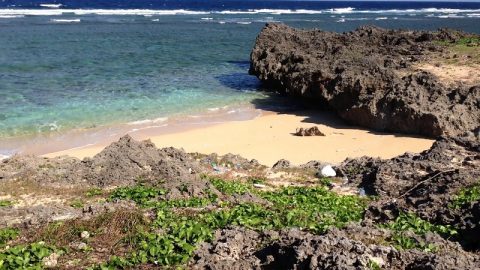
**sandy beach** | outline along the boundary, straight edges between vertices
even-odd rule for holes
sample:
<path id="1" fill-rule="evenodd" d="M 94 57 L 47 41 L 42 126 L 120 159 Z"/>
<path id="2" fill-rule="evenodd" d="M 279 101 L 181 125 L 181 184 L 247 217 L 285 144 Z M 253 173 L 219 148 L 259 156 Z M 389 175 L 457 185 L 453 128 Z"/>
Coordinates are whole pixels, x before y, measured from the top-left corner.
<path id="1" fill-rule="evenodd" d="M 241 121 L 234 121 L 156 135 L 154 132 L 146 130 L 128 133 L 134 138 L 139 140 L 150 139 L 158 147 L 167 147 L 171 146 L 184 149 L 188 152 L 211 153 L 225 154 L 229 153 L 238 154 L 250 159 L 256 158 L 260 163 L 270 166 L 280 159 L 287 159 L 295 164 L 299 164 L 314 160 L 319 160 L 334 163 L 338 163 L 349 157 L 358 157 L 366 155 L 374 157 L 389 158 L 408 152 L 420 152 L 429 148 L 432 144 L 433 140 L 417 137 L 394 134 L 379 133 L 360 128 L 348 126 L 336 117 L 333 113 L 305 111 L 289 113 L 278 113 L 262 111 L 260 116 L 251 120 Z M 79 158 L 91 157 L 100 151 L 109 144 L 103 143 L 80 148 L 50 153 L 44 156 L 51 157 L 67 155 Z M 327 136 L 309 137 L 299 137 L 292 134 L 299 127 L 311 127 L 316 125 Z"/>

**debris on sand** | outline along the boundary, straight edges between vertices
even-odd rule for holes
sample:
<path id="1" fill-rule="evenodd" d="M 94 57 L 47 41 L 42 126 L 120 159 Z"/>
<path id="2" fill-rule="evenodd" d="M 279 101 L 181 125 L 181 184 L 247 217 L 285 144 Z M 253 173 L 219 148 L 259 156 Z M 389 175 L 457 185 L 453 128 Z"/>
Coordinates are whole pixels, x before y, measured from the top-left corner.
<path id="1" fill-rule="evenodd" d="M 314 126 L 316 127 L 306 128 L 297 128 L 295 133 L 293 134 L 296 136 L 327 136 L 319 130 L 318 127 Z"/>

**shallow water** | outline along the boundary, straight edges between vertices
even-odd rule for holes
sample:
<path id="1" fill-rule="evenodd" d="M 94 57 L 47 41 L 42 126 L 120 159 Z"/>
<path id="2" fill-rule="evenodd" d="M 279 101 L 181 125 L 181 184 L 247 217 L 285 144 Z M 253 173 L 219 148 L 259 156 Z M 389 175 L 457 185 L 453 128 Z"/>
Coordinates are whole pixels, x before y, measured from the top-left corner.
<path id="1" fill-rule="evenodd" d="M 170 117 L 188 116 L 230 106 L 247 106 L 255 100 L 266 98 L 259 90 L 261 86 L 256 78 L 248 75 L 249 55 L 256 36 L 266 22 L 283 22 L 296 27 L 317 28 L 334 31 L 348 31 L 364 24 L 374 24 L 382 27 L 397 28 L 432 29 L 447 27 L 480 32 L 480 4 L 433 3 L 411 6 L 404 3 L 374 3 L 370 6 L 358 3 L 262 2 L 210 1 L 208 5 L 201 5 L 194 1 L 179 1 L 174 3 L 143 1 L 59 1 L 63 6 L 40 6 L 40 1 L 7 1 L 0 4 L 0 123 L 0 142 L 19 137 L 32 137 L 48 134 L 62 134 L 74 129 L 95 129 L 128 123 L 143 125 L 148 122 L 159 123 Z M 0 146 L 0 154 L 15 152 L 12 147 Z"/>

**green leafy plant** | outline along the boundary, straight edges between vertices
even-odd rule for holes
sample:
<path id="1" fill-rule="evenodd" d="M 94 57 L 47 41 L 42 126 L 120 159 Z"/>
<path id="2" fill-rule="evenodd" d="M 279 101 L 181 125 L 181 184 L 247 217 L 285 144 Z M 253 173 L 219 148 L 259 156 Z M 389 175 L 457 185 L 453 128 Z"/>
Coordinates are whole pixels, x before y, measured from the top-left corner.
<path id="1" fill-rule="evenodd" d="M 0 248 L 4 246 L 8 243 L 8 241 L 15 239 L 19 234 L 19 230 L 15 228 L 2 228 L 4 229 L 0 229 Z"/>
<path id="2" fill-rule="evenodd" d="M 297 227 L 309 230 L 316 233 L 322 233 L 331 226 L 342 227 L 349 222 L 354 221 L 359 221 L 363 216 L 366 200 L 355 196 L 341 196 L 335 193 L 329 191 L 323 187 L 315 187 L 311 188 L 303 187 L 289 187 L 273 192 L 266 192 L 261 195 L 263 198 L 273 203 L 275 210 L 274 212 L 279 214 L 281 222 L 285 227 Z"/>
<path id="3" fill-rule="evenodd" d="M 410 232 L 423 237 L 427 232 L 434 232 L 449 238 L 459 233 L 455 229 L 448 225 L 436 225 L 422 219 L 411 213 L 400 213 L 398 217 L 392 222 L 380 226 L 394 231 L 391 240 L 397 248 L 404 249 L 420 249 L 429 252 L 433 252 L 438 248 L 434 245 L 421 242 L 412 237 L 408 236 L 406 232 Z"/>
<path id="4" fill-rule="evenodd" d="M 449 206 L 456 209 L 460 208 L 465 205 L 472 202 L 480 200 L 480 183 L 478 183 L 472 186 L 461 190 L 458 195 L 455 196 Z"/>
<path id="5" fill-rule="evenodd" d="M 331 226 L 341 227 L 352 221 L 359 221 L 363 215 L 366 200 L 355 196 L 341 196 L 327 190 L 323 187 L 291 187 L 269 192 L 251 190 L 250 184 L 246 184 L 239 181 L 227 181 L 217 178 L 210 178 L 210 182 L 221 192 L 228 196 L 251 192 L 269 202 L 264 204 L 250 203 L 244 203 L 234 204 L 230 202 L 222 203 L 217 200 L 217 196 L 211 192 L 206 191 L 207 196 L 202 198 L 193 198 L 177 200 L 166 200 L 163 195 L 165 191 L 141 186 L 117 189 L 111 195 L 110 199 L 122 199 L 135 201 L 138 205 L 150 207 L 156 211 L 156 217 L 150 228 L 137 234 L 133 239 L 134 251 L 126 257 L 113 257 L 107 262 L 91 269 L 104 269 L 131 268 L 140 264 L 149 264 L 167 266 L 177 266 L 186 263 L 190 258 L 199 243 L 211 240 L 214 230 L 232 225 L 245 227 L 257 230 L 274 229 L 280 229 L 288 227 L 296 227 L 316 233 L 321 233 Z M 215 209 L 206 211 L 201 209 L 193 211 L 185 208 L 201 207 L 215 203 Z"/>
<path id="6" fill-rule="evenodd" d="M 0 207 L 8 207 L 14 205 L 14 202 L 9 200 L 0 200 Z"/>
<path id="7" fill-rule="evenodd" d="M 49 256 L 53 253 L 62 254 L 63 252 L 52 247 L 47 246 L 43 242 L 40 242 L 27 245 L 20 245 L 12 247 L 0 252 L 0 269 L 4 270 L 25 269 L 43 269 L 42 260 Z"/>
<path id="8" fill-rule="evenodd" d="M 235 181 L 226 181 L 222 179 L 218 178 L 210 178 L 209 180 L 219 191 L 228 195 L 239 194 L 244 194 L 250 191 L 251 191 L 251 186 L 241 182 L 237 180 Z"/>
<path id="9" fill-rule="evenodd" d="M 84 202 L 80 199 L 76 199 L 74 200 L 70 203 L 70 205 L 71 207 L 76 208 L 83 208 L 84 206 Z"/>
<path id="10" fill-rule="evenodd" d="M 103 191 L 99 188 L 92 188 L 88 190 L 87 191 L 85 194 L 87 197 L 92 197 L 99 196 L 103 194 Z"/>
<path id="11" fill-rule="evenodd" d="M 394 220 L 396 221 L 386 224 L 384 227 L 388 228 L 394 231 L 407 231 L 409 230 L 419 235 L 424 235 L 428 232 L 435 232 L 445 236 L 452 236 L 457 234 L 457 231 L 450 226 L 436 225 L 422 219 L 411 213 L 400 213 L 398 217 Z"/>
<path id="12" fill-rule="evenodd" d="M 456 45 L 479 45 L 480 43 L 480 38 L 476 37 L 465 37 L 460 39 L 455 42 Z"/>
<path id="13" fill-rule="evenodd" d="M 140 205 L 145 207 L 150 206 L 154 200 L 161 196 L 166 194 L 166 191 L 163 189 L 141 185 L 130 187 L 126 187 L 115 189 L 110 196 L 110 200 L 120 199 L 123 200 L 131 200 Z"/>
<path id="14" fill-rule="evenodd" d="M 381 268 L 375 261 L 371 260 L 369 260 L 367 264 L 367 268 L 371 270 L 381 270 Z"/>

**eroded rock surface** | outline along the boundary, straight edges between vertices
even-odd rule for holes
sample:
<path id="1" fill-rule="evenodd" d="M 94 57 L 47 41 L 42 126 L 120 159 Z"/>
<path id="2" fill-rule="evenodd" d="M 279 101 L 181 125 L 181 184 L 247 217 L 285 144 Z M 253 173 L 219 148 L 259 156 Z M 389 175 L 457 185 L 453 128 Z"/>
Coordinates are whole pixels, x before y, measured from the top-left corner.
<path id="1" fill-rule="evenodd" d="M 430 235 L 440 247 L 439 252 L 435 253 L 423 252 L 419 250 L 400 251 L 390 246 L 385 246 L 374 243 L 376 239 L 381 239 L 388 236 L 389 232 L 374 227 L 352 226 L 342 230 L 332 229 L 324 235 L 314 235 L 295 229 L 283 230 L 279 232 L 273 231 L 258 232 L 242 228 L 235 228 L 218 230 L 212 243 L 205 243 L 200 246 L 190 264 L 193 269 L 369 269 L 372 260 L 383 269 L 475 269 L 480 267 L 478 257 L 462 250 L 459 245 L 447 241 L 436 235 Z"/>
<path id="2" fill-rule="evenodd" d="M 367 158 L 352 159 L 345 162 L 338 167 L 354 184 L 365 189 L 371 193 L 379 196 L 379 200 L 371 205 L 366 215 L 376 220 L 387 220 L 396 216 L 399 211 L 408 212 L 413 212 L 423 218 L 439 224 L 452 225 L 460 230 L 462 237 L 461 242 L 467 246 L 476 248 L 480 248 L 480 241 L 473 235 L 480 235 L 480 206 L 478 201 L 464 205 L 459 208 L 451 207 L 452 201 L 461 189 L 480 183 L 480 140 L 474 137 L 464 137 L 450 138 L 444 137 L 437 140 L 430 149 L 419 154 L 407 154 L 387 160 L 382 160 Z"/>
<path id="3" fill-rule="evenodd" d="M 116 141 L 92 158 L 81 160 L 74 158 L 64 157 L 51 159 L 28 156 L 15 156 L 0 163 L 1 178 L 10 179 L 33 179 L 44 182 L 77 184 L 83 182 L 90 185 L 100 186 L 123 185 L 131 184 L 140 181 L 153 181 L 160 182 L 166 180 L 194 180 L 202 170 L 201 165 L 183 150 L 172 148 L 157 149 L 154 144 L 149 141 L 137 142 L 127 135 Z"/>
<path id="4" fill-rule="evenodd" d="M 353 124 L 383 131 L 389 131 L 430 136 L 448 135 L 452 136 L 476 129 L 480 126 L 480 85 L 453 84 L 445 82 L 430 72 L 413 68 L 413 64 L 427 60 L 433 55 L 441 54 L 445 49 L 438 41 L 453 42 L 468 35 L 457 31 L 443 30 L 435 32 L 392 30 L 387 30 L 375 27 L 362 27 L 354 31 L 342 34 L 317 30 L 308 31 L 295 29 L 281 24 L 267 24 L 258 37 L 251 55 L 251 64 L 250 73 L 255 75 L 275 90 L 295 96 L 314 100 L 319 107 L 333 109 L 342 118 Z"/>

